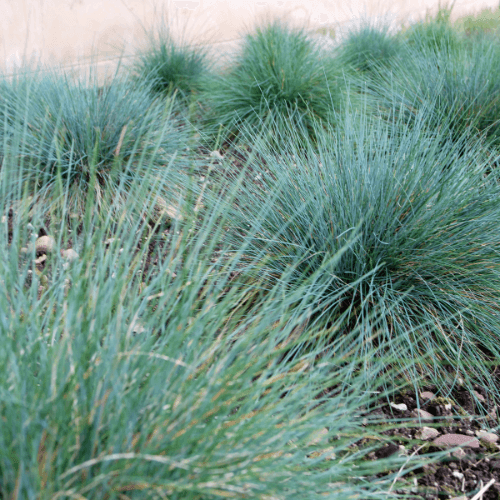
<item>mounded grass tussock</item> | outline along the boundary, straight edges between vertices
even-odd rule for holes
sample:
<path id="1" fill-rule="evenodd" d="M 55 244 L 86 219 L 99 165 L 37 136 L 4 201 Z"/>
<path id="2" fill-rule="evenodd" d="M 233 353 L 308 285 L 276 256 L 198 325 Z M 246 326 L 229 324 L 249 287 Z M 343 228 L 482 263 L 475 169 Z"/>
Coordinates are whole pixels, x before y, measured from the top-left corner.
<path id="1" fill-rule="evenodd" d="M 327 123 L 333 119 L 333 110 L 340 106 L 341 94 L 339 86 L 340 72 L 332 59 L 323 55 L 303 30 L 294 29 L 278 21 L 262 25 L 246 36 L 241 52 L 224 73 L 207 82 L 206 95 L 208 110 L 208 130 L 212 130 L 211 135 L 216 136 L 220 126 L 224 136 L 231 139 L 238 136 L 241 127 L 263 132 L 270 143 L 277 142 L 277 137 L 285 135 L 292 128 L 296 137 L 314 138 L 316 123 Z"/>
<path id="2" fill-rule="evenodd" d="M 478 150 L 428 133 L 423 116 L 410 128 L 401 121 L 391 125 L 346 114 L 342 116 L 343 127 L 323 136 L 316 153 L 312 147 L 305 152 L 294 148 L 263 154 L 264 161 L 254 161 L 249 166 L 261 184 L 245 184 L 233 209 L 234 219 L 231 236 L 235 250 L 244 242 L 248 245 L 246 271 L 265 284 L 278 283 L 283 274 L 293 276 L 287 281 L 291 290 L 302 289 L 306 281 L 322 312 L 316 319 L 328 328 L 329 322 L 346 321 L 342 329 L 330 329 L 332 340 L 338 339 L 355 327 L 361 329 L 357 354 L 368 362 L 366 346 L 383 339 L 404 342 L 407 352 L 398 360 L 411 379 L 422 373 L 444 384 L 449 382 L 449 373 L 486 385 L 496 395 L 498 390 L 490 376 L 488 364 L 500 356 L 497 339 L 499 328 L 497 300 L 499 289 L 499 186 L 493 178 L 485 177 Z M 423 366 L 416 360 L 427 352 L 433 352 L 433 359 Z M 332 258 L 347 245 L 339 260 Z M 311 275 L 318 277 L 313 283 L 309 282 Z"/>
<path id="3" fill-rule="evenodd" d="M 65 188 L 72 212 L 82 213 L 89 196 L 93 196 L 102 210 L 110 209 L 98 203 L 110 198 L 122 197 L 121 212 L 127 203 L 127 194 L 134 178 L 148 176 L 158 180 L 160 171 L 169 170 L 172 181 L 163 185 L 175 192 L 181 173 L 189 168 L 186 151 L 189 146 L 188 131 L 173 114 L 173 101 L 166 105 L 154 100 L 146 86 L 136 88 L 127 81 L 115 79 L 101 89 L 93 80 L 87 85 L 72 81 L 67 77 L 51 72 L 16 76 L 12 82 L 2 81 L 2 113 L 3 155 L 11 157 L 10 165 L 22 179 L 23 185 L 36 199 L 49 204 L 60 198 Z"/>

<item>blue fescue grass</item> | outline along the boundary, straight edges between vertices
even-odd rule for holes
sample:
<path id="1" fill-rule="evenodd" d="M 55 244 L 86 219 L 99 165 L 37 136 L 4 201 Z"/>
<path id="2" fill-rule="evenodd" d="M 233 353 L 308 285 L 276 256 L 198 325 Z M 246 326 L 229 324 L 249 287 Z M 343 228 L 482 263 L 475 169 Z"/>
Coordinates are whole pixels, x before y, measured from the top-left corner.
<path id="1" fill-rule="evenodd" d="M 450 55 L 459 48 L 465 41 L 460 32 L 454 28 L 450 20 L 452 7 L 440 7 L 435 17 L 426 15 L 425 19 L 412 24 L 401 32 L 402 37 L 409 45 L 413 46 L 416 50 L 424 52 L 444 52 Z"/>
<path id="2" fill-rule="evenodd" d="M 312 291 L 323 312 L 315 320 L 326 324 L 342 319 L 345 323 L 341 329 L 332 329 L 330 339 L 338 339 L 352 328 L 360 328 L 358 355 L 370 362 L 365 347 L 382 339 L 404 342 L 407 352 L 398 360 L 410 380 L 421 372 L 443 387 L 450 383 L 450 376 L 485 385 L 498 397 L 498 388 L 490 378 L 489 363 L 498 361 L 500 354 L 497 341 L 500 328 L 496 298 L 499 292 L 499 188 L 495 179 L 485 178 L 481 151 L 463 142 L 452 142 L 445 135 L 429 134 L 426 124 L 427 117 L 420 115 L 410 128 L 401 120 L 392 124 L 347 113 L 341 119 L 343 126 L 322 136 L 317 153 L 312 146 L 304 152 L 291 145 L 277 154 L 269 150 L 248 165 L 254 175 L 258 175 L 261 184 L 242 184 L 238 203 L 233 208 L 233 244 L 236 249 L 244 242 L 248 245 L 248 271 L 267 284 L 279 282 L 283 273 L 293 276 L 288 282 L 291 291 L 303 286 L 304 281 L 321 269 Z M 331 256 L 346 244 L 349 248 L 338 261 L 331 263 Z M 432 352 L 431 362 L 423 364 L 414 360 L 426 352 Z M 260 262 L 255 270 L 250 262 Z"/>
<path id="3" fill-rule="evenodd" d="M 441 135 L 447 135 L 454 141 L 460 141 L 462 136 L 467 135 L 470 141 L 481 142 L 486 149 L 491 148 L 497 151 L 500 144 L 500 97 L 499 77 L 500 45 L 486 38 L 476 38 L 474 42 L 457 49 L 454 53 L 430 51 L 422 52 L 409 48 L 405 53 L 405 57 L 395 61 L 390 72 L 381 75 L 376 84 L 372 84 L 368 92 L 375 97 L 375 108 L 390 118 L 396 114 L 404 116 L 409 124 L 425 109 L 429 130 L 439 130 Z"/>
<path id="4" fill-rule="evenodd" d="M 333 111 L 340 108 L 340 59 L 320 57 L 303 33 L 274 22 L 248 35 L 240 59 L 207 89 L 214 137 L 222 123 L 225 139 L 237 138 L 246 147 L 247 169 L 236 172 L 227 163 L 221 183 L 210 177 L 216 167 L 211 164 L 200 189 L 192 151 L 195 143 L 174 100 L 154 99 L 150 85 L 116 79 L 107 87 L 79 84 L 50 72 L 0 81 L 0 250 L 0 368 L 0 498 L 31 499 L 80 498 L 117 500 L 151 498 L 199 500 L 223 498 L 308 499 L 388 498 L 396 475 L 375 476 L 394 469 L 408 470 L 423 462 L 419 457 L 371 461 L 367 456 L 384 437 L 362 417 L 374 401 L 406 386 L 431 380 L 444 389 L 463 379 L 467 387 L 479 383 L 500 399 L 490 375 L 490 364 L 498 364 L 499 229 L 499 185 L 487 156 L 496 146 L 496 49 L 474 44 L 450 48 L 446 34 L 407 44 L 405 54 L 416 54 L 412 69 L 398 67 L 404 56 L 389 57 L 384 100 L 356 101 L 360 113 Z M 54 249 L 41 264 L 33 244 L 43 226 L 55 240 Z M 170 214 L 169 230 L 157 231 L 164 206 Z M 385 71 L 367 58 L 368 72 L 380 77 Z M 71 246 L 79 255 L 68 262 L 59 251 Z"/>
<path id="5" fill-rule="evenodd" d="M 103 192 L 108 190 L 114 196 L 121 196 L 125 206 L 127 190 L 123 186 L 131 186 L 134 178 L 146 176 L 157 177 L 162 170 L 169 169 L 173 178 L 188 167 L 187 155 L 189 130 L 173 115 L 174 102 L 161 103 L 152 98 L 147 87 L 135 88 L 129 81 L 116 77 L 104 87 L 99 87 L 95 78 L 91 77 L 89 82 L 76 82 L 53 71 L 38 72 L 17 75 L 11 82 L 3 81 L 2 116 L 3 149 L 9 149 L 9 155 L 18 157 L 14 169 L 23 171 L 25 186 L 32 195 L 46 203 L 57 200 L 63 186 L 67 186 L 70 203 L 73 212 L 83 212 L 88 196 L 94 196 L 96 200 L 104 199 Z M 147 163 L 149 169 L 140 168 Z"/>
<path id="6" fill-rule="evenodd" d="M 0 323 L 2 379 L 0 385 L 0 492 L 6 498 L 48 499 L 74 497 L 119 499 L 126 495 L 130 498 L 214 499 L 219 498 L 324 498 L 325 494 L 339 498 L 383 498 L 391 483 L 391 475 L 372 484 L 365 479 L 404 462 L 400 457 L 389 462 L 365 460 L 373 445 L 354 452 L 351 447 L 365 435 L 377 436 L 377 430 L 362 426 L 361 416 L 374 396 L 366 393 L 367 374 L 355 369 L 360 363 L 342 343 L 319 358 L 320 347 L 288 357 L 288 351 L 321 331 L 316 328 L 300 329 L 305 319 L 290 306 L 301 302 L 302 310 L 315 313 L 314 297 L 299 290 L 290 294 L 284 281 L 260 298 L 246 288 L 230 284 L 229 278 L 245 249 L 214 259 L 214 248 L 222 239 L 226 204 L 221 202 L 210 207 L 199 232 L 190 230 L 194 221 L 186 219 L 165 237 L 165 250 L 156 267 L 141 274 L 153 237 L 139 217 L 133 227 L 93 216 L 80 246 L 63 222 L 50 229 L 57 242 L 41 273 L 33 268 L 33 255 L 18 251 L 30 238 L 28 225 L 16 223 L 9 231 L 8 223 L 2 222 L 0 242 L 5 258 L 0 261 Z M 62 259 L 59 252 L 71 239 L 80 256 L 69 264 Z M 381 385 L 386 379 L 383 362 L 372 366 L 368 374 Z M 0 200 L 2 215 L 18 200 L 14 191 Z M 135 180 L 135 191 L 147 190 L 143 180 Z M 35 211 L 31 217 L 34 226 L 43 215 Z M 105 243 L 111 230 L 115 241 Z M 147 235 L 138 249 L 138 237 Z"/>
<path id="7" fill-rule="evenodd" d="M 149 33 L 148 44 L 139 54 L 132 68 L 137 86 L 147 85 L 153 94 L 168 97 L 175 92 L 180 101 L 189 102 L 201 90 L 202 84 L 211 70 L 212 64 L 206 47 L 191 45 L 184 41 L 176 41 L 167 26 L 163 26 L 156 32 Z"/>
<path id="8" fill-rule="evenodd" d="M 246 35 L 241 52 L 224 73 L 211 79 L 206 82 L 204 95 L 208 109 L 207 126 L 208 133 L 216 137 L 221 127 L 225 138 L 236 138 L 241 127 L 252 127 L 257 130 L 270 128 L 269 140 L 273 142 L 273 137 L 285 134 L 287 130 L 293 129 L 295 134 L 307 138 L 315 133 L 314 123 L 328 123 L 333 117 L 332 111 L 341 105 L 341 94 L 338 83 L 342 75 L 332 58 L 323 57 L 320 51 L 308 37 L 305 31 L 292 28 L 281 22 L 276 21 L 260 26 L 253 32 Z"/>
<path id="9" fill-rule="evenodd" d="M 394 59 L 401 50 L 401 42 L 399 38 L 389 33 L 389 27 L 366 22 L 357 28 L 351 31 L 338 47 L 338 55 L 352 70 L 365 76 L 375 76 L 380 71 L 386 71 L 391 65 Z"/>

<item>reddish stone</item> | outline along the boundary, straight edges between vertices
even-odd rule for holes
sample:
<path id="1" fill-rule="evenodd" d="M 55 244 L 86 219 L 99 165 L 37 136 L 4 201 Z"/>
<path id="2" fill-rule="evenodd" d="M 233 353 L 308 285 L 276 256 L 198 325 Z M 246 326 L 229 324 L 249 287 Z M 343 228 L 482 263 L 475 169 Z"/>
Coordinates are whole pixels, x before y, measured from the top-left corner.
<path id="1" fill-rule="evenodd" d="M 429 391 L 425 391 L 421 393 L 420 396 L 423 399 L 430 399 L 430 400 L 435 398 L 436 396 L 435 394 Z"/>
<path id="2" fill-rule="evenodd" d="M 462 434 L 455 434 L 451 433 L 440 436 L 431 443 L 437 446 L 455 447 L 456 446 L 464 446 L 472 448 L 479 448 L 480 444 L 478 439 Z"/>

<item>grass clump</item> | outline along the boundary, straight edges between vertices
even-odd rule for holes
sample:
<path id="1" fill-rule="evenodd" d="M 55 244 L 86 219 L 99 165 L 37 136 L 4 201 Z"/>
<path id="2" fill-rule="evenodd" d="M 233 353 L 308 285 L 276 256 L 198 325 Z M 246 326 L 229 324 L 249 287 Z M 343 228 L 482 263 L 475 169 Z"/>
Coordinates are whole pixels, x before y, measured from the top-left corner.
<path id="1" fill-rule="evenodd" d="M 126 190 L 119 186 L 131 186 L 133 178 L 144 176 L 158 176 L 158 172 L 167 168 L 175 157 L 175 169 L 171 168 L 172 181 L 171 186 L 175 184 L 174 177 L 188 165 L 177 152 L 187 147 L 187 132 L 172 114 L 173 102 L 165 106 L 152 99 L 147 88 L 134 89 L 128 81 L 115 79 L 101 89 L 93 80 L 88 86 L 52 72 L 20 75 L 11 83 L 2 83 L 9 90 L 2 103 L 5 116 L 2 125 L 4 136 L 12 138 L 4 141 L 4 153 L 16 159 L 10 164 L 23 178 L 26 189 L 38 199 L 51 203 L 60 198 L 63 186 L 68 186 L 67 194 L 72 211 L 82 213 L 90 194 L 98 201 L 105 199 L 104 193 L 122 197 L 125 204 Z M 147 163 L 148 170 L 141 168 Z"/>
<path id="2" fill-rule="evenodd" d="M 365 24 L 358 29 L 350 32 L 339 48 L 339 57 L 351 68 L 356 72 L 369 75 L 375 76 L 378 71 L 388 67 L 400 51 L 400 43 L 398 39 L 388 33 L 388 28 Z"/>
<path id="3" fill-rule="evenodd" d="M 318 363 L 319 348 L 287 359 L 284 346 L 293 347 L 292 334 L 302 321 L 289 307 L 300 295 L 284 297 L 281 283 L 265 297 L 229 283 L 230 271 L 238 265 L 239 256 L 214 260 L 214 249 L 224 227 L 218 223 L 225 207 L 222 203 L 206 216 L 203 233 L 172 232 L 158 252 L 157 265 L 145 270 L 153 235 L 137 248 L 137 234 L 146 232 L 140 220 L 135 227 L 114 228 L 109 222 L 94 217 L 78 249 L 79 257 L 68 266 L 56 251 L 51 258 L 51 272 L 29 273 L 32 261 L 17 250 L 29 236 L 25 226 L 15 224 L 8 239 L 6 225 L 2 223 L 0 242 L 5 258 L 0 261 L 1 365 L 5 375 L 0 382 L 0 493 L 4 497 L 49 499 L 80 496 L 90 499 L 161 498 L 201 500 L 223 498 L 324 498 L 325 493 L 340 498 L 378 498 L 390 485 L 390 476 L 373 483 L 366 480 L 384 469 L 383 461 L 372 462 L 363 458 L 374 446 L 354 452 L 349 448 L 366 434 L 376 436 L 358 417 L 372 400 L 364 391 L 365 376 L 352 373 L 347 350 L 340 346 Z M 74 235 L 65 233 L 63 224 L 57 242 L 63 248 Z M 383 381 L 382 364 L 370 372 L 371 378 Z M 295 338 L 300 343 L 316 331 L 311 329 Z M 303 309 L 315 308 L 309 297 L 302 298 Z M 112 228 L 115 241 L 108 245 L 105 240 Z M 9 209 L 8 198 L 2 198 L 2 213 Z"/>
<path id="4" fill-rule="evenodd" d="M 335 341 L 354 328 L 359 328 L 358 355 L 369 362 L 366 346 L 383 339 L 403 343 L 407 350 L 398 360 L 410 380 L 416 380 L 420 372 L 446 387 L 451 375 L 485 385 L 498 397 L 498 388 L 490 378 L 489 363 L 500 359 L 497 338 L 500 327 L 496 301 L 500 289 L 498 247 L 499 195 L 497 182 L 485 177 L 478 150 L 427 133 L 423 116 L 410 128 L 401 121 L 391 125 L 347 114 L 341 120 L 344 126 L 323 136 L 316 153 L 312 147 L 303 153 L 292 146 L 276 155 L 269 152 L 248 167 L 259 176 L 262 188 L 255 184 L 243 187 L 237 206 L 233 207 L 236 229 L 232 233 L 235 249 L 245 242 L 248 246 L 248 272 L 253 272 L 257 279 L 269 284 L 279 282 L 283 273 L 293 275 L 288 283 L 293 291 L 314 275 L 318 277 L 309 290 L 323 312 L 314 320 L 326 325 L 344 320 L 341 330 L 332 329 L 330 338 Z M 432 352 L 431 362 L 422 364 L 415 360 L 426 352 Z M 345 246 L 349 248 L 333 263 L 330 258 Z M 252 228 L 250 234 L 240 234 L 244 227 Z"/>
<path id="5" fill-rule="evenodd" d="M 402 33 L 403 38 L 409 45 L 422 52 L 443 52 L 450 55 L 455 51 L 460 48 L 464 41 L 460 34 L 452 25 L 450 19 L 452 7 L 448 8 L 440 8 L 434 17 L 427 15 L 425 19 L 416 23 L 405 29 Z"/>
<path id="6" fill-rule="evenodd" d="M 199 46 L 192 47 L 185 43 L 176 42 L 167 27 L 162 27 L 157 33 L 149 35 L 149 45 L 138 55 L 133 69 L 137 85 L 147 85 L 153 94 L 165 97 L 171 96 L 175 91 L 180 101 L 187 102 L 201 90 L 202 82 L 210 71 L 211 65 L 208 53 L 206 48 Z"/>
<path id="7" fill-rule="evenodd" d="M 331 60 L 320 56 L 320 51 L 302 30 L 292 29 L 283 23 L 276 21 L 257 28 L 255 32 L 247 35 L 241 52 L 226 72 L 207 83 L 208 127 L 214 137 L 222 126 L 224 137 L 231 138 L 237 137 L 241 128 L 257 130 L 264 129 L 268 132 L 270 142 L 277 141 L 277 136 L 285 136 L 289 130 L 298 131 L 298 135 L 305 137 L 313 137 L 315 132 L 314 122 L 327 123 L 334 118 L 332 111 L 340 106 L 341 99 L 338 82 L 339 72 Z"/>
<path id="8" fill-rule="evenodd" d="M 467 135 L 470 140 L 483 142 L 485 146 L 497 148 L 500 144 L 500 80 L 499 76 L 500 46 L 484 38 L 467 47 L 463 47 L 451 56 L 445 53 L 428 53 L 423 55 L 410 50 L 411 65 L 403 61 L 395 65 L 392 73 L 382 78 L 374 92 L 380 108 L 391 114 L 393 109 L 397 114 L 405 114 L 409 123 L 424 110 L 431 130 L 446 130 L 453 141 L 460 141 L 460 136 Z"/>

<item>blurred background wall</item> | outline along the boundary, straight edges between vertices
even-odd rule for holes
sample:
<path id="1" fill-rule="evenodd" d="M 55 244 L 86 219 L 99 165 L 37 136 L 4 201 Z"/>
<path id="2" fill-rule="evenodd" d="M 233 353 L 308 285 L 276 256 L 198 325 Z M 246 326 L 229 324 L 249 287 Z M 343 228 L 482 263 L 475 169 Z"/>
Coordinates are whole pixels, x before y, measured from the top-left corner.
<path id="1" fill-rule="evenodd" d="M 422 18 L 428 13 L 435 13 L 440 5 L 437 0 L 203 0 L 0 0 L 0 41 L 2 70 L 8 74 L 28 60 L 78 70 L 88 67 L 93 60 L 103 72 L 115 68 L 119 57 L 130 58 L 147 40 L 146 33 L 161 24 L 162 20 L 168 22 L 174 35 L 191 43 L 211 44 L 217 54 L 235 47 L 243 32 L 264 19 L 275 16 L 323 33 L 333 29 L 338 37 L 361 19 L 382 18 L 392 26 Z M 486 7 L 497 8 L 500 0 L 455 0 L 451 17 L 478 12 Z"/>

